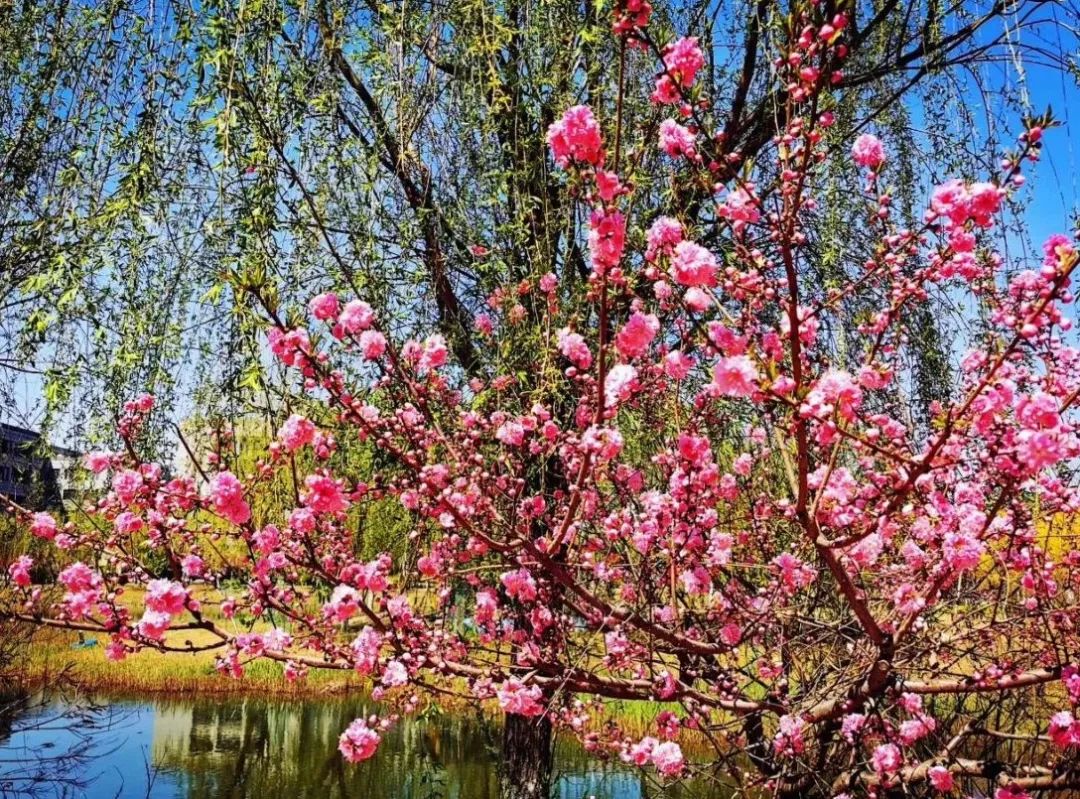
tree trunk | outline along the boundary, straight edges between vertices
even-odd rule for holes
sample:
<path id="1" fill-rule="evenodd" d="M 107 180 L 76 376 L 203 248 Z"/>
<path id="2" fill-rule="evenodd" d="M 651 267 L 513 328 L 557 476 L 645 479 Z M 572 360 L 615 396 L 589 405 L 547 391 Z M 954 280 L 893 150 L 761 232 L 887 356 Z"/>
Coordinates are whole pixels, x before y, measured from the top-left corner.
<path id="1" fill-rule="evenodd" d="M 500 799 L 549 799 L 552 767 L 552 724 L 546 716 L 534 718 L 508 713 L 505 718 L 502 747 L 502 761 L 500 773 Z"/>

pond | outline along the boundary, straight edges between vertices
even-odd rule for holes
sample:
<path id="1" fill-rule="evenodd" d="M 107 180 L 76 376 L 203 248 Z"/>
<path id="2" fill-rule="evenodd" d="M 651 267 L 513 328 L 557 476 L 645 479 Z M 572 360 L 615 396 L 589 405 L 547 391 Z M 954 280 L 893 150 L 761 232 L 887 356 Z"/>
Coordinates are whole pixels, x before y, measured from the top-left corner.
<path id="1" fill-rule="evenodd" d="M 39 701 L 0 728 L 0 796 L 19 795 L 18 791 L 35 787 L 38 795 L 130 799 L 147 797 L 205 799 L 244 797 L 287 797 L 291 799 L 496 799 L 499 731 L 496 723 L 473 716 L 447 714 L 403 721 L 386 734 L 375 758 L 357 765 L 346 764 L 336 751 L 337 737 L 352 719 L 376 709 L 362 701 L 289 701 L 243 698 L 112 700 L 87 703 L 61 700 Z M 560 740 L 556 748 L 556 797 L 568 799 L 722 799 L 715 790 L 692 785 L 663 788 L 642 772 L 591 756 L 573 740 Z"/>

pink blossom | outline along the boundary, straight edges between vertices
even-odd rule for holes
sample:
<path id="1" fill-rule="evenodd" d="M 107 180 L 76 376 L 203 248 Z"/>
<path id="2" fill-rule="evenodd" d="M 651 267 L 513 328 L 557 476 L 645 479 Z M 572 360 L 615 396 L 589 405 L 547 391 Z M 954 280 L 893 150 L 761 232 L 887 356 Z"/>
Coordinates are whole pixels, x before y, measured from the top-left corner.
<path id="1" fill-rule="evenodd" d="M 662 215 L 653 222 L 646 234 L 647 244 L 645 255 L 647 261 L 652 262 L 661 254 L 666 255 L 670 254 L 676 245 L 683 240 L 683 229 L 681 224 L 678 220 Z"/>
<path id="2" fill-rule="evenodd" d="M 166 613 L 151 610 L 147 610 L 136 626 L 138 633 L 148 639 L 155 641 L 162 641 L 172 621 L 172 616 Z"/>
<path id="3" fill-rule="evenodd" d="M 895 744 L 889 743 L 877 746 L 873 753 L 871 761 L 874 771 L 882 776 L 893 775 L 899 771 L 903 764 L 903 755 Z"/>
<path id="4" fill-rule="evenodd" d="M 21 587 L 28 587 L 31 583 L 30 569 L 32 568 L 34 561 L 30 556 L 22 555 L 10 564 L 8 568 L 8 574 L 14 584 Z"/>
<path id="5" fill-rule="evenodd" d="M 623 758 L 625 761 L 637 766 L 643 766 L 650 762 L 652 752 L 659 742 L 656 738 L 647 735 L 638 742 L 634 744 L 624 753 Z"/>
<path id="6" fill-rule="evenodd" d="M 355 719 L 340 737 L 338 748 L 341 753 L 348 762 L 354 763 L 366 760 L 373 756 L 381 741 L 380 735 L 374 730 L 370 728 L 364 719 Z"/>
<path id="7" fill-rule="evenodd" d="M 625 358 L 635 358 L 644 354 L 659 330 L 659 321 L 655 315 L 638 312 L 634 312 L 626 323 L 616 336 L 615 344 L 618 351 Z"/>
<path id="8" fill-rule="evenodd" d="M 509 678 L 498 687 L 496 694 L 500 706 L 504 712 L 530 717 L 544 714 L 543 694 L 539 686 L 534 685 L 526 687 L 522 682 L 515 678 Z"/>
<path id="9" fill-rule="evenodd" d="M 279 439 L 287 451 L 293 452 L 312 442 L 316 431 L 315 425 L 309 419 L 297 414 L 291 414 L 279 431 Z"/>
<path id="10" fill-rule="evenodd" d="M 184 611 L 188 596 L 186 590 L 180 583 L 162 579 L 150 581 L 147 585 L 147 591 L 145 599 L 147 608 L 152 611 L 173 616 L 180 614 Z"/>
<path id="11" fill-rule="evenodd" d="M 498 609 L 498 598 L 496 592 L 488 587 L 477 592 L 476 599 L 475 619 L 478 625 L 483 625 L 490 624 L 495 620 Z"/>
<path id="12" fill-rule="evenodd" d="M 716 276 L 717 266 L 715 259 L 712 253 L 693 242 L 687 241 L 681 241 L 675 247 L 671 265 L 671 274 L 676 283 L 685 286 L 715 286 L 717 282 Z"/>
<path id="13" fill-rule="evenodd" d="M 320 474 L 311 474 L 304 479 L 307 490 L 303 497 L 304 504 L 316 513 L 338 513 L 343 512 L 349 508 L 351 503 L 346 497 L 340 482 L 326 475 Z"/>
<path id="14" fill-rule="evenodd" d="M 377 666 L 379 654 L 383 644 L 383 637 L 380 633 L 369 626 L 365 626 L 351 644 L 351 648 L 355 656 L 354 665 L 354 670 L 363 675 L 371 674 Z"/>
<path id="15" fill-rule="evenodd" d="M 343 308 L 338 319 L 338 323 L 344 332 L 351 335 L 357 334 L 371 327 L 374 322 L 375 315 L 373 310 L 369 304 L 360 300 L 350 300 Z"/>
<path id="16" fill-rule="evenodd" d="M 519 446 L 523 443 L 525 435 L 525 430 L 520 422 L 513 420 L 509 420 L 501 425 L 497 430 L 495 436 L 498 441 L 508 446 Z"/>
<path id="17" fill-rule="evenodd" d="M 446 364 L 448 357 L 448 350 L 446 342 L 443 336 L 435 333 L 424 341 L 418 365 L 418 369 L 423 372 L 440 368 Z"/>
<path id="18" fill-rule="evenodd" d="M 381 678 L 381 684 L 388 687 L 398 687 L 404 685 L 408 682 L 409 678 L 408 670 L 401 661 L 395 659 L 388 662 L 385 667 Z"/>
<path id="19" fill-rule="evenodd" d="M 668 777 L 674 777 L 682 773 L 685 764 L 683 754 L 679 744 L 673 741 L 668 741 L 659 744 L 653 748 L 650 754 L 651 761 L 661 775 Z"/>
<path id="20" fill-rule="evenodd" d="M 875 136 L 871 134 L 861 134 L 855 141 L 852 147 L 852 156 L 856 163 L 860 166 L 876 171 L 885 160 L 885 152 L 881 141 Z"/>
<path id="21" fill-rule="evenodd" d="M 1080 746 L 1080 720 L 1076 719 L 1069 711 L 1062 711 L 1053 715 L 1050 720 L 1048 734 L 1052 742 L 1057 746 L 1061 748 Z"/>
<path id="22" fill-rule="evenodd" d="M 557 341 L 560 352 L 568 360 L 580 369 L 588 369 L 592 362 L 592 355 L 581 334 L 571 332 L 567 327 L 558 332 Z"/>
<path id="23" fill-rule="evenodd" d="M 809 586 L 816 577 L 816 570 L 789 552 L 784 552 L 774 558 L 772 562 L 780 573 L 782 582 L 786 589 L 792 592 Z"/>
<path id="24" fill-rule="evenodd" d="M 684 156 L 692 160 L 697 157 L 695 136 L 689 129 L 672 119 L 668 119 L 661 123 L 659 131 L 659 145 L 661 150 L 670 157 Z"/>
<path id="25" fill-rule="evenodd" d="M 35 536 L 47 540 L 53 540 L 57 532 L 57 524 L 54 518 L 50 514 L 43 512 L 37 512 L 32 515 L 31 520 L 30 531 Z"/>
<path id="26" fill-rule="evenodd" d="M 315 318 L 325 322 L 334 319 L 338 316 L 340 309 L 338 298 L 333 292 L 318 294 L 309 301 L 309 310 Z"/>
<path id="27" fill-rule="evenodd" d="M 131 503 L 142 488 L 144 483 L 143 476 L 138 471 L 132 470 L 124 470 L 114 475 L 112 483 L 113 490 L 122 504 L 126 505 Z"/>
<path id="28" fill-rule="evenodd" d="M 604 388 L 605 392 L 605 403 L 609 406 L 614 406 L 629 399 L 638 386 L 637 378 L 638 374 L 637 370 L 628 364 L 616 364 L 608 372 L 605 378 Z"/>
<path id="29" fill-rule="evenodd" d="M 216 474 L 212 481 L 210 489 L 212 501 L 216 512 L 234 524 L 239 525 L 247 523 L 251 516 L 250 508 L 245 500 L 243 487 L 239 480 L 231 472 L 226 471 Z"/>
<path id="30" fill-rule="evenodd" d="M 329 601 L 323 607 L 323 615 L 337 623 L 343 623 L 359 612 L 359 596 L 355 588 L 340 583 L 332 593 Z"/>
<path id="31" fill-rule="evenodd" d="M 374 330 L 366 330 L 361 333 L 358 341 L 361 353 L 366 360 L 377 360 L 383 356 L 386 351 L 387 346 L 387 342 L 382 333 Z"/>
<path id="32" fill-rule="evenodd" d="M 625 246 L 625 219 L 619 211 L 596 210 L 590 215 L 588 241 L 592 266 L 599 275 L 610 269 L 619 265 Z"/>
<path id="33" fill-rule="evenodd" d="M 736 356 L 721 358 L 714 367 L 713 380 L 713 385 L 720 395 L 735 397 L 751 397 L 757 389 L 756 383 L 760 378 L 758 371 L 752 360 L 747 355 Z"/>
<path id="34" fill-rule="evenodd" d="M 140 517 L 129 511 L 125 511 L 117 515 L 114 521 L 114 526 L 118 533 L 125 535 L 130 535 L 137 532 L 143 528 L 143 521 Z"/>
<path id="35" fill-rule="evenodd" d="M 205 565 L 203 559 L 197 555 L 193 554 L 189 554 L 182 558 L 181 563 L 182 570 L 185 576 L 193 578 L 201 577 L 204 573 L 205 569 Z"/>
<path id="36" fill-rule="evenodd" d="M 674 379 L 680 380 L 686 377 L 689 373 L 693 366 L 693 360 L 687 355 L 679 350 L 673 350 L 664 357 L 664 368 L 665 374 Z"/>
<path id="37" fill-rule="evenodd" d="M 936 790 L 942 792 L 948 792 L 952 790 L 954 785 L 954 779 L 952 774 L 947 767 L 938 765 L 930 768 L 928 775 L 931 783 Z"/>
<path id="38" fill-rule="evenodd" d="M 105 452 L 89 452 L 84 457 L 84 463 L 87 469 L 96 474 L 100 474 L 107 470 L 111 465 L 112 457 L 111 453 Z"/>
<path id="39" fill-rule="evenodd" d="M 652 97 L 654 102 L 670 104 L 682 101 L 682 90 L 688 89 L 692 86 L 698 71 L 705 63 L 704 56 L 696 37 L 683 37 L 665 48 L 663 58 L 665 73 L 658 77 Z"/>
<path id="40" fill-rule="evenodd" d="M 580 105 L 568 109 L 561 119 L 551 125 L 547 133 L 547 140 L 557 164 L 565 169 L 573 162 L 595 166 L 602 165 L 604 156 L 600 128 L 588 106 Z"/>
<path id="41" fill-rule="evenodd" d="M 761 214 L 757 200 L 750 192 L 743 188 L 739 188 L 728 195 L 724 201 L 718 204 L 717 211 L 721 217 L 731 221 L 736 232 L 742 231 L 749 224 L 755 224 L 760 220 Z"/>
<path id="42" fill-rule="evenodd" d="M 623 191 L 623 187 L 616 173 L 603 170 L 597 170 L 595 177 L 597 190 L 601 200 L 606 203 L 610 203 Z"/>
<path id="43" fill-rule="evenodd" d="M 508 595 L 524 602 L 531 602 L 537 598 L 537 587 L 534 579 L 528 569 L 522 568 L 517 570 L 504 573 L 501 577 L 501 581 Z"/>
<path id="44" fill-rule="evenodd" d="M 804 732 L 806 724 L 801 717 L 789 715 L 784 715 L 779 720 L 779 727 L 773 741 L 774 752 L 782 756 L 793 756 L 801 754 L 805 748 Z"/>
<path id="45" fill-rule="evenodd" d="M 74 593 L 88 591 L 95 589 L 101 584 L 101 576 L 81 562 L 75 562 L 60 572 L 57 579 L 69 592 Z"/>

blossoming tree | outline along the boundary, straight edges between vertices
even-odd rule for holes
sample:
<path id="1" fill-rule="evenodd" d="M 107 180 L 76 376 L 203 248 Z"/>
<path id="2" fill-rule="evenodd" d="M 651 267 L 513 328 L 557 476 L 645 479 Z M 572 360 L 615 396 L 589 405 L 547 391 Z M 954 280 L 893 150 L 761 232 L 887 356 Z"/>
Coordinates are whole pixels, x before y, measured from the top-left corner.
<path id="1" fill-rule="evenodd" d="M 588 748 L 670 780 L 694 776 L 776 796 L 986 795 L 1009 799 L 1080 786 L 1080 639 L 1076 627 L 1079 555 L 1064 534 L 1080 502 L 1074 473 L 1080 352 L 1068 343 L 1070 278 L 1079 258 L 1070 238 L 1051 237 L 1041 263 L 1016 270 L 991 248 L 1005 200 L 1023 184 L 1022 165 L 1038 156 L 1043 122 L 1033 122 L 987 182 L 950 181 L 936 188 L 918 225 L 904 226 L 891 208 L 887 152 L 872 134 L 836 149 L 823 99 L 843 68 L 846 16 L 792 17 L 786 47 L 773 61 L 787 121 L 767 164 L 717 163 L 708 102 L 694 84 L 706 58 L 692 37 L 661 49 L 653 101 L 665 119 L 631 131 L 618 96 L 605 121 L 587 105 L 572 107 L 548 131 L 551 154 L 585 209 L 591 273 L 584 288 L 546 273 L 494 292 L 473 325 L 487 343 L 486 377 L 465 374 L 440 335 L 399 341 L 364 300 L 319 294 L 303 320 L 263 285 L 245 285 L 268 319 L 270 350 L 329 411 L 321 422 L 292 414 L 257 469 L 243 475 L 225 459 L 197 459 L 195 474 L 171 479 L 138 457 L 137 434 L 153 400 L 132 400 L 119 424 L 125 450 L 91 455 L 88 467 L 112 474 L 111 490 L 92 509 L 92 525 L 59 524 L 45 513 L 28 518 L 33 533 L 78 557 L 59 574 L 57 592 L 31 584 L 28 556 L 10 564 L 4 616 L 108 634 L 108 658 L 136 657 L 141 649 L 189 651 L 175 633 L 194 628 L 210 633 L 221 671 L 239 678 L 252 659 L 277 660 L 290 680 L 314 668 L 354 671 L 370 679 L 388 714 L 356 720 L 341 736 L 340 751 L 351 762 L 377 756 L 381 733 L 435 690 L 489 700 L 506 714 L 508 797 L 546 793 L 552 728 L 578 735 Z M 973 323 L 957 350 L 961 379 L 924 430 L 905 413 L 908 312 L 937 296 L 970 306 Z M 850 159 L 860 171 L 871 245 L 836 286 L 807 280 L 815 252 L 809 230 L 826 164 Z M 714 181 L 715 215 L 696 230 L 640 205 L 632 181 L 634 162 L 658 147 L 682 181 Z M 398 570 L 387 554 L 368 561 L 356 555 L 355 509 L 391 499 L 411 515 L 418 575 Z M 219 607 L 224 623 L 208 617 L 196 591 L 225 568 L 224 541 L 247 582 Z M 632 736 L 604 716 L 604 698 L 661 703 L 648 736 Z M 649 5 L 631 0 L 614 10 L 623 55 L 646 47 Z M 335 455 L 346 436 L 376 446 L 388 464 L 363 477 L 346 472 Z M 256 499 L 283 477 L 295 492 L 295 509 L 281 518 L 259 518 Z M 499 352 L 537 342 L 533 374 L 501 372 Z M 145 610 L 133 614 L 119 601 L 130 584 L 145 585 Z M 683 752 L 688 735 L 699 739 L 708 757 Z M 164 576 L 147 566 L 151 552 L 169 564 Z"/>

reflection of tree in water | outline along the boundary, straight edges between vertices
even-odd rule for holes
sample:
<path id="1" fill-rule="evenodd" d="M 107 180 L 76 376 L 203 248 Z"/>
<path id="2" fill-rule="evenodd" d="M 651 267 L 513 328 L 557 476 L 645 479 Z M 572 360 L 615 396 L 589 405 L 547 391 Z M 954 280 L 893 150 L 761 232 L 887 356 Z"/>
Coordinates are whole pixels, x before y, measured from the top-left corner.
<path id="1" fill-rule="evenodd" d="M 217 799 L 227 797 L 271 797 L 336 799 L 497 799 L 497 754 L 489 744 L 498 739 L 493 722 L 465 714 L 446 714 L 420 719 L 406 719 L 388 731 L 376 757 L 356 766 L 347 765 L 336 750 L 338 736 L 353 718 L 375 712 L 376 705 L 353 702 L 271 702 L 260 700 L 160 703 L 156 709 L 152 755 L 154 766 L 177 776 L 190 799 Z M 576 742 L 562 741 L 557 748 L 558 794 L 561 799 L 580 799 L 592 795 L 605 799 L 688 799 L 720 796 L 691 789 L 667 793 L 646 782 L 641 773 L 593 760 Z"/>
<path id="2" fill-rule="evenodd" d="M 110 754 L 123 736 L 127 714 L 120 709 L 97 704 L 89 700 L 71 701 L 61 698 L 57 700 L 43 694 L 28 695 L 3 693 L 0 697 L 0 749 L 5 753 L 0 759 L 0 797 L 72 797 L 85 796 L 96 775 L 92 773 L 92 765 Z"/>

